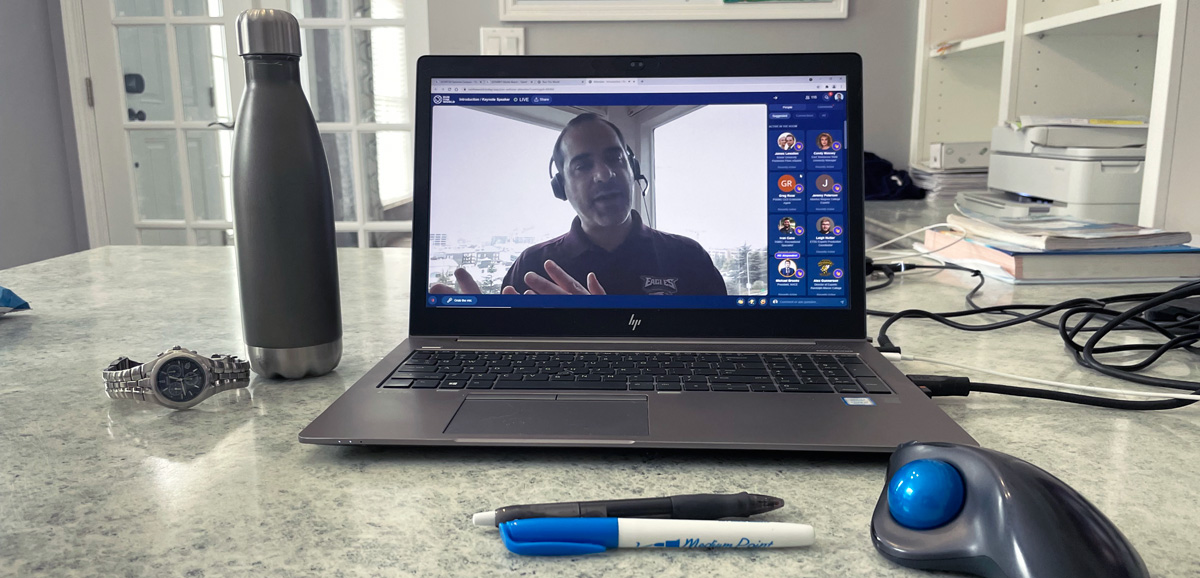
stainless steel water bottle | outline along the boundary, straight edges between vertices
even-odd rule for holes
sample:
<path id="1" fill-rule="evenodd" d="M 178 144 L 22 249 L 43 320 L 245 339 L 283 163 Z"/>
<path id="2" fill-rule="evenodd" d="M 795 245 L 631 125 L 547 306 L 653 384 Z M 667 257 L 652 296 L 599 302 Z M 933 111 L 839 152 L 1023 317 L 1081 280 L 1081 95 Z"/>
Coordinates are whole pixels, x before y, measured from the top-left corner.
<path id="1" fill-rule="evenodd" d="M 238 52 L 244 58 L 246 85 L 236 121 L 232 167 L 237 259 L 244 334 L 252 369 L 261 376 L 295 378 L 328 373 L 339 363 L 343 349 L 338 275 L 330 176 L 319 132 L 300 83 L 300 32 L 296 18 L 284 11 L 256 9 L 243 12 L 237 19 Z"/>

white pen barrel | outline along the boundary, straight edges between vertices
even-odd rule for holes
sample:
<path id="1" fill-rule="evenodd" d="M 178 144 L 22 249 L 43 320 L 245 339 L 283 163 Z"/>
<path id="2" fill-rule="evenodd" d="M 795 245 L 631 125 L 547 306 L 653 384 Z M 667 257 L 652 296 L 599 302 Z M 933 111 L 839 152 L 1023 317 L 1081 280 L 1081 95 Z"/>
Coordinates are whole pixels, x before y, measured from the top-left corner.
<path id="1" fill-rule="evenodd" d="M 620 518 L 618 546 L 622 548 L 674 547 L 681 548 L 724 548 L 786 547 L 807 546 L 814 543 L 815 538 L 814 529 L 810 525 L 770 522 L 677 520 L 669 519 L 644 519 Z"/>

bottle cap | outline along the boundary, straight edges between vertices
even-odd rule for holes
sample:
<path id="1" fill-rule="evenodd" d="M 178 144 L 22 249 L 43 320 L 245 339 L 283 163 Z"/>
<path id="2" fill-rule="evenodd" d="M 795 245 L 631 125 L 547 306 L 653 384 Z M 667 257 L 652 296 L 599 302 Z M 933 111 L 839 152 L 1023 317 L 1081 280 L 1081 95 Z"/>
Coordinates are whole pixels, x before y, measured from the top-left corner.
<path id="1" fill-rule="evenodd" d="M 301 56 L 300 32 L 297 20 L 291 13 L 282 10 L 264 9 L 251 9 L 241 13 L 237 20 L 238 55 L 284 55 Z"/>

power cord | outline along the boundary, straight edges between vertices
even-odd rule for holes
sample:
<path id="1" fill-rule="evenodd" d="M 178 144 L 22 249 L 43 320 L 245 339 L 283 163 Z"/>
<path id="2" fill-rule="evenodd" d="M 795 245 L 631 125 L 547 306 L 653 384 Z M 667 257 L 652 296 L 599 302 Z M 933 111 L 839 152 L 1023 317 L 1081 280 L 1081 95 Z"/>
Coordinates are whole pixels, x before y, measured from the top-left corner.
<path id="1" fill-rule="evenodd" d="M 1101 397 L 1090 396 L 1038 388 L 1030 388 L 980 382 L 971 382 L 969 378 L 964 377 L 925 375 L 907 375 L 928 397 L 949 396 L 967 396 L 972 392 L 980 392 L 1052 400 L 1122 410 L 1159 410 L 1174 409 L 1192 404 L 1200 400 L 1200 396 L 1191 396 L 1195 399 L 1170 399 L 1147 401 L 1123 400 Z"/>
<path id="2" fill-rule="evenodd" d="M 949 228 L 958 233 L 958 237 L 953 241 L 945 246 L 931 251 L 917 252 L 915 251 L 905 256 L 914 256 L 927 255 L 938 252 L 965 240 L 968 234 L 965 229 L 957 225 L 944 222 L 927 226 L 888 240 L 866 249 L 867 254 L 905 239 L 932 229 L 942 227 Z"/>
<path id="3" fill-rule="evenodd" d="M 866 277 L 870 277 L 876 272 L 881 272 L 886 276 L 886 280 L 878 284 L 866 287 L 865 291 L 869 292 L 885 288 L 891 285 L 895 281 L 896 272 L 888 265 L 876 264 L 872 258 L 868 257 L 865 260 Z"/>
<path id="4" fill-rule="evenodd" d="M 1080 385 L 1021 376 L 995 370 L 927 357 L 886 353 L 884 357 L 894 361 L 915 361 L 938 364 L 956 368 L 985 373 L 1001 377 L 1043 385 L 1086 392 L 1158 399 L 1166 398 L 1179 400 L 1200 401 L 1200 391 L 1190 394 L 1178 394 L 1136 391 Z M 1192 390 L 1200 390 L 1200 385 L 1196 385 Z"/>
<path id="5" fill-rule="evenodd" d="M 1200 382 L 1157 377 L 1136 373 L 1149 367 L 1170 350 L 1179 349 L 1199 355 L 1200 332 L 1195 325 L 1200 319 L 1200 314 L 1187 309 L 1177 310 L 1172 321 L 1151 321 L 1149 313 L 1174 303 L 1180 303 L 1200 295 L 1200 281 L 1185 283 L 1167 292 L 1129 294 L 1100 298 L 1076 298 L 1053 304 L 1020 304 L 982 307 L 973 300 L 985 283 L 985 278 L 979 270 L 948 263 L 940 265 L 919 265 L 900 263 L 876 263 L 867 258 L 867 273 L 882 272 L 888 280 L 867 290 L 878 290 L 893 284 L 896 273 L 917 269 L 947 269 L 968 272 L 980 281 L 966 295 L 968 310 L 936 313 L 918 309 L 910 309 L 897 312 L 867 310 L 868 314 L 888 317 L 881 326 L 876 341 L 879 350 L 895 360 L 920 360 L 995 374 L 1010 378 L 1063 388 L 1110 394 L 1158 398 L 1154 401 L 1133 401 L 1071 394 L 1058 391 L 993 384 L 982 384 L 974 390 L 1009 395 L 1020 395 L 1122 409 L 1171 409 L 1188 405 L 1200 400 Z M 1078 364 L 1104 374 L 1141 384 L 1185 390 L 1193 393 L 1184 395 L 1140 392 L 1076 385 L 1024 377 L 927 358 L 900 355 L 901 350 L 887 337 L 887 330 L 895 323 L 904 318 L 926 318 L 963 331 L 989 331 L 1031 322 L 1056 330 Z M 1166 338 L 1166 342 L 1100 346 L 1101 342 L 1112 332 L 1129 330 L 1154 332 Z M 1096 355 L 1149 350 L 1149 355 L 1140 361 L 1121 365 L 1101 362 Z M 982 324 L 959 323 L 951 318 L 988 314 L 1008 315 L 1012 319 Z M 1083 344 L 1078 343 L 1075 338 L 1086 333 L 1092 334 Z M 1134 303 L 1127 309 L 1114 309 L 1112 305 Z M 1043 319 L 1059 312 L 1058 320 Z M 1070 323 L 1077 316 L 1083 316 L 1079 322 Z"/>

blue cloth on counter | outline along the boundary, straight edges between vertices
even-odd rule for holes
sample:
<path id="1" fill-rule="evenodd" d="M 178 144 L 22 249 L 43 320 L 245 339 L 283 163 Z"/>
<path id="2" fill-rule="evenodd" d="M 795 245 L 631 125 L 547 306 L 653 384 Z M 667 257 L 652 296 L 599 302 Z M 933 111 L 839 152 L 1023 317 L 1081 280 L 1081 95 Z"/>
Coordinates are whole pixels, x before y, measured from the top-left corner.
<path id="1" fill-rule="evenodd" d="M 30 309 L 29 304 L 10 290 L 0 286 L 0 316 L 11 311 L 26 310 Z"/>

